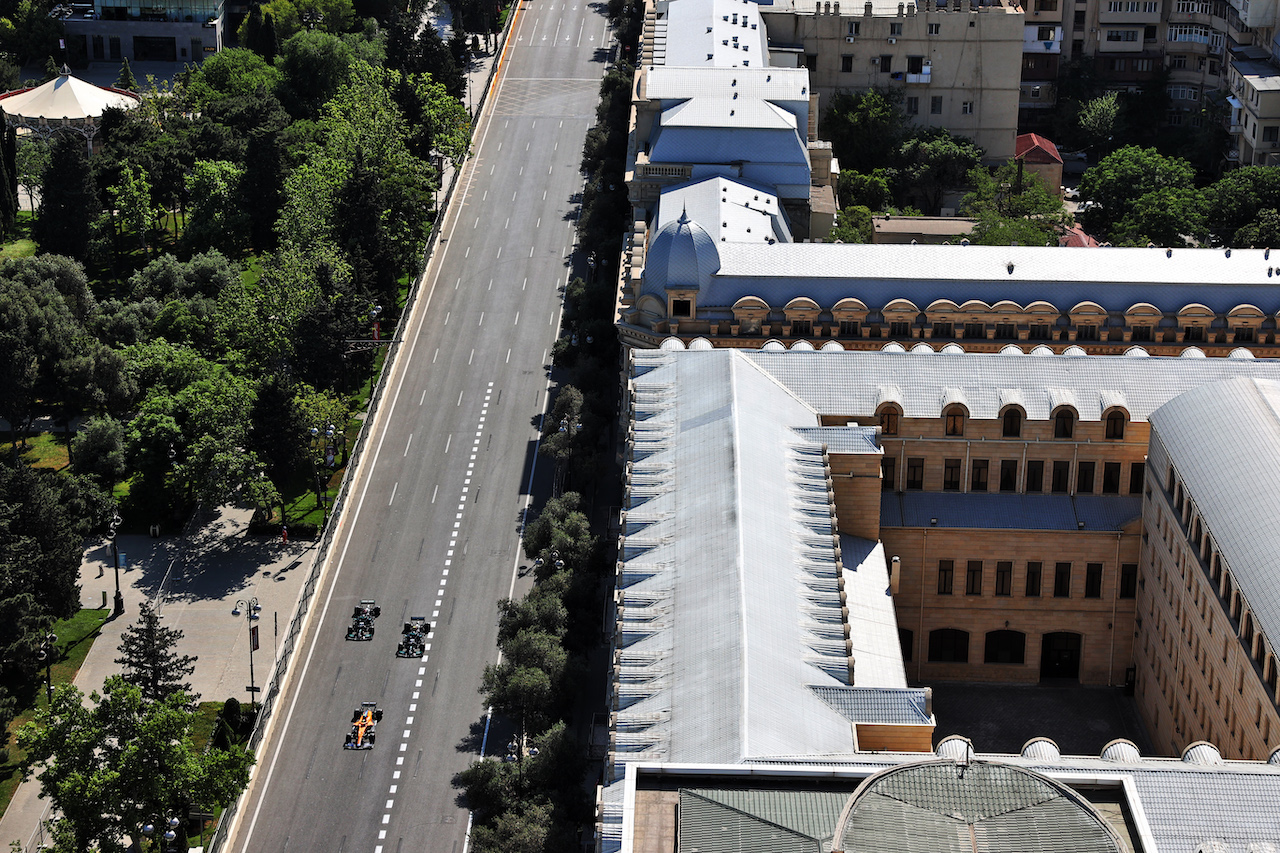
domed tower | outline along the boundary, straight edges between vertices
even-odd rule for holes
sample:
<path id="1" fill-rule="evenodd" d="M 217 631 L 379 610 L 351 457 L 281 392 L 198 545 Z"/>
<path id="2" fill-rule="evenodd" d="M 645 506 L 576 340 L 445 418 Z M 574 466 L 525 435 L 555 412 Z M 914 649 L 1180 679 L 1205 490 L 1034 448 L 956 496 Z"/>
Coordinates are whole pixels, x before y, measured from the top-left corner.
<path id="1" fill-rule="evenodd" d="M 656 313 L 660 307 L 663 315 L 676 322 L 682 319 L 692 319 L 696 314 L 698 294 L 710 285 L 714 274 L 720 267 L 719 254 L 714 240 L 703 227 L 689 218 L 685 210 L 679 218 L 664 225 L 652 239 L 646 256 L 639 308 L 649 313 Z"/>

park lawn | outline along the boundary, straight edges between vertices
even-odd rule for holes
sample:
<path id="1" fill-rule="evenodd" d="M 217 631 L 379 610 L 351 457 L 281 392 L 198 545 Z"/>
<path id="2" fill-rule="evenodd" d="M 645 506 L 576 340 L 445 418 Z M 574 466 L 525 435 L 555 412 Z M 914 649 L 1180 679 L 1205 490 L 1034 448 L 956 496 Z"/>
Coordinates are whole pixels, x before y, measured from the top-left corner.
<path id="1" fill-rule="evenodd" d="M 0 245 L 0 260 L 29 257 L 36 255 L 40 249 L 34 240 L 27 238 L 20 238 Z"/>
<path id="2" fill-rule="evenodd" d="M 66 437 L 64 433 L 43 432 L 26 438 L 26 448 L 19 456 L 34 468 L 47 468 L 59 471 L 66 469 L 70 463 Z M 4 443 L 8 452 L 12 452 L 15 441 L 13 434 L 9 432 Z"/>
<path id="3" fill-rule="evenodd" d="M 212 737 L 218 717 L 224 703 L 220 702 L 200 702 L 197 709 L 199 713 L 195 720 L 189 740 L 195 749 L 203 751 L 208 745 Z"/>
<path id="4" fill-rule="evenodd" d="M 73 682 L 102 626 L 110 617 L 110 609 L 83 609 L 67 619 L 55 622 L 51 630 L 58 636 L 57 647 L 59 651 L 58 660 L 50 667 L 54 687 Z M 36 707 L 47 707 L 47 695 L 42 677 L 27 705 L 19 709 L 7 732 L 7 758 L 0 766 L 0 812 L 6 809 L 21 779 L 20 765 L 25 756 L 16 743 L 16 732 L 24 724 L 34 718 Z"/>

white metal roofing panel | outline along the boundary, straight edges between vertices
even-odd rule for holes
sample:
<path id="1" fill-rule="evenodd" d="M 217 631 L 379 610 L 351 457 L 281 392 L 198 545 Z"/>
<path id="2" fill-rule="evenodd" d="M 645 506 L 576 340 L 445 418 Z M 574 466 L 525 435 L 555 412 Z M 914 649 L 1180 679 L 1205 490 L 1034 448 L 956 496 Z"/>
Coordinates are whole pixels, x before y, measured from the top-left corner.
<path id="1" fill-rule="evenodd" d="M 664 190 L 660 199 L 656 222 L 658 229 L 686 212 L 690 219 L 703 227 L 716 243 L 791 239 L 780 213 L 781 207 L 776 196 L 766 190 L 757 188 L 724 177 L 716 176 Z"/>
<path id="2" fill-rule="evenodd" d="M 849 611 L 850 634 L 855 664 L 854 685 L 861 687 L 907 688 L 907 681 L 893 602 L 889 587 L 889 571 L 882 543 L 841 534 L 841 549 L 844 566 L 846 600 Z"/>
<path id="3" fill-rule="evenodd" d="M 1274 487 L 1249 488 L 1242 493 L 1243 484 L 1258 483 L 1259 472 L 1280 471 L 1280 382 L 1240 377 L 1198 388 L 1172 400 L 1151 415 L 1152 428 L 1204 520 L 1206 526 L 1264 634 L 1274 644 L 1280 636 L 1280 574 L 1275 567 L 1276 554 L 1280 552 L 1280 495 Z"/>

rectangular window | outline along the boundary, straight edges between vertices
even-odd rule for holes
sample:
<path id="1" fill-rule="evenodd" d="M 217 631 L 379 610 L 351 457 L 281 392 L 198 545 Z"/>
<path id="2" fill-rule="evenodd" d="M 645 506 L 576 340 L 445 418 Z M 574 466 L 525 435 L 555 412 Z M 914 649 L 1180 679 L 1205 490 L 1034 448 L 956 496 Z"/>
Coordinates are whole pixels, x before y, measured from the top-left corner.
<path id="1" fill-rule="evenodd" d="M 1106 34 L 1106 41 L 1111 42 L 1134 42 L 1138 41 L 1138 30 L 1108 30 Z"/>
<path id="2" fill-rule="evenodd" d="M 1095 341 L 1099 340 L 1099 326 L 1090 324 L 1077 325 L 1077 340 L 1084 341 Z"/>
<path id="3" fill-rule="evenodd" d="M 847 27 L 847 36 L 856 36 L 860 35 L 860 22 L 856 21 L 849 21 Z"/>
<path id="4" fill-rule="evenodd" d="M 903 31 L 903 24 L 900 22 L 891 22 L 889 32 L 890 36 L 901 36 Z"/>
<path id="5" fill-rule="evenodd" d="M 905 488 L 908 490 L 921 490 L 923 486 L 924 466 L 925 462 L 924 458 L 908 458 L 907 462 L 906 481 Z"/>
<path id="6" fill-rule="evenodd" d="M 944 475 L 943 488 L 947 491 L 960 491 L 961 460 L 957 458 L 944 460 Z"/>
<path id="7" fill-rule="evenodd" d="M 936 115 L 942 114 L 943 109 L 943 100 L 942 96 L 932 96 L 931 98 L 930 113 Z"/>
<path id="8" fill-rule="evenodd" d="M 968 561 L 966 576 L 966 595 L 982 595 L 983 565 L 982 561 Z"/>
<path id="9" fill-rule="evenodd" d="M 1051 26 L 1042 26 L 1037 28 L 1037 41 L 1055 41 L 1055 27 Z"/>
<path id="10" fill-rule="evenodd" d="M 1051 334 L 1051 330 L 1049 324 L 1040 324 L 1034 323 L 1029 325 L 1029 340 L 1050 340 Z"/>
<path id="11" fill-rule="evenodd" d="M 970 115 L 974 113 L 974 101 L 962 101 L 962 115 Z"/>
<path id="12" fill-rule="evenodd" d="M 1184 340 L 1191 342 L 1203 342 L 1205 339 L 1205 331 L 1204 327 L 1198 326 L 1189 326 L 1184 328 Z"/>
<path id="13" fill-rule="evenodd" d="M 925 73 L 925 56 L 907 56 L 907 68 L 906 70 L 908 74 L 921 74 Z"/>
<path id="14" fill-rule="evenodd" d="M 1160 5 L 1159 0 L 1145 0 L 1142 5 L 1144 14 L 1158 14 L 1160 10 Z"/>
<path id="15" fill-rule="evenodd" d="M 950 560 L 939 560 L 937 590 L 939 595 L 951 595 L 953 590 L 954 561 Z"/>
<path id="16" fill-rule="evenodd" d="M 1085 598 L 1101 598 L 1102 590 L 1103 564 L 1099 563 L 1088 563 L 1086 569 L 1086 575 Z"/>
<path id="17" fill-rule="evenodd" d="M 1028 562 L 1026 570 L 1025 596 L 1030 597 L 1039 597 L 1041 594 L 1041 581 L 1042 563 L 1038 562 Z"/>
<path id="18" fill-rule="evenodd" d="M 843 320 L 839 322 L 839 336 L 849 338 L 856 338 L 860 337 L 860 323 L 856 321 Z"/>
<path id="19" fill-rule="evenodd" d="M 1187 66 L 1187 55 L 1173 55 L 1169 57 L 1169 68 L 1174 70 L 1185 69 Z"/>
<path id="20" fill-rule="evenodd" d="M 1130 475 L 1129 494 L 1134 495 L 1140 495 L 1143 489 L 1145 470 L 1145 462 L 1134 462 L 1130 464 Z"/>
<path id="21" fill-rule="evenodd" d="M 1035 7 L 1035 11 L 1058 11 L 1058 0 L 1036 0 Z"/>
<path id="22" fill-rule="evenodd" d="M 1054 588 L 1053 597 L 1065 598 L 1070 597 L 1071 577 L 1071 562 L 1059 562 L 1055 564 Z"/>
<path id="23" fill-rule="evenodd" d="M 1233 339 L 1235 343 L 1251 343 L 1256 342 L 1255 330 L 1251 327 L 1235 327 L 1233 330 Z"/>
<path id="24" fill-rule="evenodd" d="M 1102 492 L 1105 494 L 1119 494 L 1120 490 L 1121 468 L 1121 463 L 1117 462 L 1105 462 L 1103 468 Z"/>
<path id="25" fill-rule="evenodd" d="M 1119 597 L 1123 599 L 1132 599 L 1136 597 L 1138 566 L 1136 563 L 1126 563 L 1121 566 Z"/>
<path id="26" fill-rule="evenodd" d="M 679 317 L 690 317 L 692 313 L 692 301 L 687 299 L 672 299 L 672 316 Z"/>
<path id="27" fill-rule="evenodd" d="M 98 60 L 103 60 L 105 57 L 105 52 L 103 36 L 99 35 L 94 35 L 92 38 L 92 43 L 93 59 Z"/>
<path id="28" fill-rule="evenodd" d="M 1152 327 L 1148 325 L 1134 325 L 1131 330 L 1131 340 L 1135 342 L 1148 342 L 1152 341 Z"/>
<path id="29" fill-rule="evenodd" d="M 1051 491 L 1055 493 L 1066 493 L 1069 489 L 1069 469 L 1070 465 L 1069 461 L 1058 460 L 1053 462 L 1052 475 Z"/>
<path id="30" fill-rule="evenodd" d="M 980 492 L 984 492 L 988 491 L 988 479 L 989 461 L 984 459 L 980 460 L 974 459 L 971 464 L 971 491 Z"/>
<path id="31" fill-rule="evenodd" d="M 1106 60 L 1106 67 L 1108 71 L 1115 72 L 1121 72 L 1125 71 L 1126 65 L 1126 58 L 1110 58 Z"/>
<path id="32" fill-rule="evenodd" d="M 1027 462 L 1025 491 L 1028 493 L 1039 493 L 1043 491 L 1044 469 L 1045 465 L 1043 460 L 1031 460 Z"/>
<path id="33" fill-rule="evenodd" d="M 1095 469 L 1096 463 L 1091 461 L 1080 461 L 1077 466 L 1077 493 L 1082 494 L 1092 494 L 1094 490 Z"/>
<path id="34" fill-rule="evenodd" d="M 1002 492 L 1013 492 L 1017 490 L 1017 480 L 1018 460 L 1002 460 L 1000 464 L 1000 473 L 999 490 Z"/>
<path id="35" fill-rule="evenodd" d="M 882 491 L 892 491 L 896 488 L 895 467 L 896 459 L 890 456 L 882 457 L 881 467 L 882 469 Z"/>
<path id="36" fill-rule="evenodd" d="M 815 54 L 806 54 L 805 59 L 805 66 L 811 73 L 816 71 L 818 56 Z"/>
<path id="37" fill-rule="evenodd" d="M 905 113 L 908 115 L 919 115 L 919 97 L 909 96 L 905 100 Z"/>
<path id="38" fill-rule="evenodd" d="M 951 338 L 953 335 L 953 327 L 952 323 L 946 322 L 935 322 L 933 325 L 933 337 L 938 338 Z"/>
<path id="39" fill-rule="evenodd" d="M 880 73 L 891 73 L 893 55 L 880 55 L 879 68 Z"/>
<path id="40" fill-rule="evenodd" d="M 114 60 L 121 60 L 121 40 L 119 36 L 109 36 L 108 40 L 109 52 L 109 59 Z"/>
<path id="41" fill-rule="evenodd" d="M 1132 59 L 1132 67 L 1135 72 L 1150 72 L 1153 68 L 1153 59 Z"/>
<path id="42" fill-rule="evenodd" d="M 890 337 L 899 338 L 911 338 L 910 323 L 906 321 L 891 321 L 889 324 L 889 331 Z"/>
<path id="43" fill-rule="evenodd" d="M 1012 582 L 1012 561 L 999 561 L 997 565 L 995 580 L 995 596 L 1011 596 Z"/>
<path id="44" fill-rule="evenodd" d="M 984 323 L 964 323 L 964 334 L 965 338 L 974 338 L 981 339 L 986 337 L 986 328 Z"/>
<path id="45" fill-rule="evenodd" d="M 1017 338 L 1017 326 L 1013 323 L 997 323 L 995 326 L 995 338 L 1002 340 L 1013 340 Z"/>
<path id="46" fill-rule="evenodd" d="M 1168 27 L 1167 42 L 1186 42 L 1208 44 L 1210 40 L 1210 28 L 1204 25 L 1190 24 L 1173 24 Z"/>
<path id="47" fill-rule="evenodd" d="M 940 35 L 940 23 L 930 23 L 928 25 L 927 34 L 931 36 Z"/>
<path id="48" fill-rule="evenodd" d="M 853 55 L 846 54 L 841 56 L 841 73 L 849 73 L 853 71 Z"/>
<path id="49" fill-rule="evenodd" d="M 1264 126 L 1262 130 L 1262 141 L 1267 142 L 1275 142 L 1280 141 L 1280 126 Z"/>
<path id="50" fill-rule="evenodd" d="M 791 322 L 791 336 L 796 337 L 808 337 L 812 336 L 812 321 L 808 320 L 796 320 Z"/>

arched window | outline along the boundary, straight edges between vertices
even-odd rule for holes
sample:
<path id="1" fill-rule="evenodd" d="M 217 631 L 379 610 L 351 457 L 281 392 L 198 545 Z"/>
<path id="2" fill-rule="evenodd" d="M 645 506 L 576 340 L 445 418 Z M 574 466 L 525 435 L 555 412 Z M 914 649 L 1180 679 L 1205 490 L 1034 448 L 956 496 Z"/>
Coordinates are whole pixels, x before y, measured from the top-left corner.
<path id="1" fill-rule="evenodd" d="M 1069 439 L 1073 437 L 1075 416 L 1073 412 L 1069 409 L 1064 408 L 1059 410 L 1054 417 L 1054 430 L 1055 438 L 1062 438 Z"/>
<path id="2" fill-rule="evenodd" d="M 890 407 L 886 407 L 879 412 L 879 419 L 882 435 L 897 435 L 899 428 L 899 419 L 900 413 L 896 408 Z"/>
<path id="3" fill-rule="evenodd" d="M 1009 437 L 1016 438 L 1021 436 L 1022 415 L 1021 411 L 1015 408 L 1010 408 L 1003 414 L 1003 437 Z"/>
<path id="4" fill-rule="evenodd" d="M 945 413 L 945 434 L 948 436 L 963 436 L 965 427 L 965 413 L 963 408 L 959 406 L 954 406 L 947 409 Z"/>
<path id="5" fill-rule="evenodd" d="M 1112 411 L 1107 415 L 1105 437 L 1108 439 L 1119 440 L 1124 438 L 1125 428 L 1125 416 L 1123 412 L 1117 411 Z"/>
<path id="6" fill-rule="evenodd" d="M 985 640 L 984 663 L 997 663 L 1020 664 L 1025 663 L 1025 633 L 1008 629 L 987 632 Z"/>
<path id="7" fill-rule="evenodd" d="M 928 660 L 932 662 L 968 662 L 968 655 L 969 635 L 966 631 L 948 628 L 930 631 L 929 637 Z"/>

